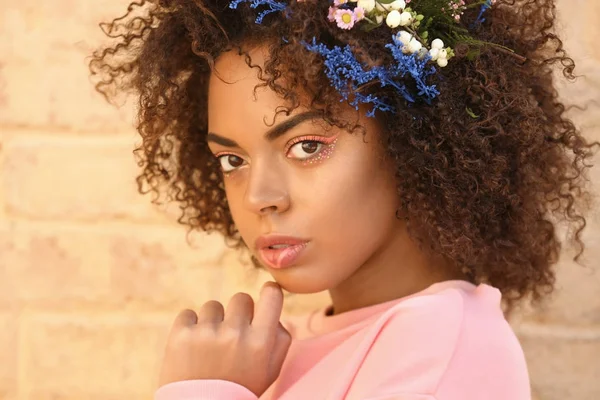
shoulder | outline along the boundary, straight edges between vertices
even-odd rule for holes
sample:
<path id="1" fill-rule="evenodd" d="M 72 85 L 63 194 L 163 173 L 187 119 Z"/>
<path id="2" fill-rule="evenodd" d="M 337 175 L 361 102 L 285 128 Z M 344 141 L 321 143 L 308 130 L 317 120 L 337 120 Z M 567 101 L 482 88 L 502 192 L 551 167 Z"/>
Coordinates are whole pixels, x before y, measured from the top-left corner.
<path id="1" fill-rule="evenodd" d="M 439 399 L 455 399 L 458 392 L 467 394 L 466 399 L 477 398 L 526 400 L 530 399 L 530 382 L 525 357 L 518 339 L 501 310 L 501 293 L 496 289 L 486 285 L 481 285 L 472 291 L 464 291 L 460 293 L 463 300 L 463 317 L 452 355 L 448 361 L 447 367 L 436 388 L 436 394 Z M 472 382 L 468 387 L 466 382 Z"/>
<path id="2" fill-rule="evenodd" d="M 383 374 L 387 376 L 383 380 L 395 387 L 385 389 L 407 393 L 421 393 L 432 394 L 441 391 L 454 390 L 459 382 L 464 389 L 469 381 L 471 387 L 480 385 L 475 380 L 486 383 L 494 379 L 506 383 L 507 379 L 520 385 L 529 384 L 522 350 L 501 309 L 501 296 L 498 290 L 487 285 L 476 286 L 465 283 L 408 299 L 397 304 L 382 315 L 373 327 L 377 334 L 359 374 L 361 379 L 381 382 Z M 466 400 L 472 397 L 464 396 Z"/>

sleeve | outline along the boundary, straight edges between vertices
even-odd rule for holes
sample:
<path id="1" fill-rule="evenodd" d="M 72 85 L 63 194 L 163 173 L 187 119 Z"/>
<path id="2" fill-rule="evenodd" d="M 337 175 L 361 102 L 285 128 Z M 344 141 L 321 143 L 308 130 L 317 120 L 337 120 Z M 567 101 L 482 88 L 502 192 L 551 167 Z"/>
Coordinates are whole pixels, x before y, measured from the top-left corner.
<path id="1" fill-rule="evenodd" d="M 190 380 L 171 383 L 163 386 L 155 392 L 154 400 L 258 400 L 257 396 L 252 392 L 246 388 L 236 383 L 223 380 L 213 380 L 205 379 L 203 380 Z"/>

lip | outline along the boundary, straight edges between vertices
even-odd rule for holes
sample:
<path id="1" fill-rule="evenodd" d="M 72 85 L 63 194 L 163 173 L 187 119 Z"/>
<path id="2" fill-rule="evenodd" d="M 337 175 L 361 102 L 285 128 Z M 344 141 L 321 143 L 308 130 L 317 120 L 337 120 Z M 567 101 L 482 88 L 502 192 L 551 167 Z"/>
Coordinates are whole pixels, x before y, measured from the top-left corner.
<path id="1" fill-rule="evenodd" d="M 309 241 L 305 239 L 290 236 L 276 235 L 265 235 L 258 238 L 255 243 L 255 246 L 262 260 L 272 268 L 277 269 L 282 269 L 292 266 L 304 251 Z M 288 247 L 277 249 L 272 249 L 269 247 L 275 245 L 288 245 Z"/>

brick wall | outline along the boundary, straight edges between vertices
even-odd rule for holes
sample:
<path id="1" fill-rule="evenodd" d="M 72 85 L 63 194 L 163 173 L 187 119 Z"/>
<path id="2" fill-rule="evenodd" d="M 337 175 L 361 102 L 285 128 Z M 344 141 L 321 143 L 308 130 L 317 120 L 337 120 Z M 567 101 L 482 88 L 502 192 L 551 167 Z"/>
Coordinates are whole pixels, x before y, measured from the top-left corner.
<path id="1" fill-rule="evenodd" d="M 21 400 L 30 399 L 97 400 L 150 398 L 167 330 L 176 312 L 183 307 L 197 307 L 210 298 L 225 301 L 239 289 L 255 295 L 265 276 L 258 275 L 235 254 L 225 250 L 218 235 L 194 235 L 187 245 L 183 228 L 175 225 L 166 210 L 157 210 L 136 193 L 134 179 L 136 171 L 131 151 L 138 141 L 132 129 L 132 112 L 127 105 L 118 110 L 108 106 L 94 93 L 88 79 L 85 59 L 102 39 L 96 22 L 123 12 L 125 1 L 55 0 L 51 2 L 0 0 L 0 255 L 0 399 Z M 565 259 L 559 267 L 559 289 L 545 309 L 524 313 L 513 322 L 526 350 L 536 397 L 543 400 L 590 400 L 600 398 L 600 276 L 594 269 L 578 267 Z M 600 33 L 600 1 L 561 0 L 561 14 L 568 44 L 579 65 L 579 74 L 587 76 L 561 89 L 566 97 L 585 104 L 600 96 L 600 56 L 595 35 Z M 600 217 L 593 215 L 586 236 L 590 268 L 600 255 Z M 594 105 L 586 112 L 573 114 L 590 136 L 600 138 L 600 113 Z M 286 313 L 300 312 L 325 303 L 325 295 L 293 297 L 286 303 Z M 600 179 L 600 170 L 594 171 L 595 180 Z"/>

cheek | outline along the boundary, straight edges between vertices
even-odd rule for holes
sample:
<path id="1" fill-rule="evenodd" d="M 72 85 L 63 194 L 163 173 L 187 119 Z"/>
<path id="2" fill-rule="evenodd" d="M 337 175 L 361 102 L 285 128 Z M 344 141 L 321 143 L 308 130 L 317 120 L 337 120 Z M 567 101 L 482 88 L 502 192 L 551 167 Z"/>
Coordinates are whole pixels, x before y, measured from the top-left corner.
<path id="1" fill-rule="evenodd" d="M 229 210 L 236 226 L 242 237 L 247 236 L 250 222 L 250 216 L 244 207 L 244 202 L 245 188 L 242 174 L 238 174 L 225 178 L 225 191 Z"/>
<path id="2" fill-rule="evenodd" d="M 327 179 L 314 186 L 311 195 L 314 200 L 313 205 L 314 215 L 316 220 L 313 226 L 327 236 L 326 240 L 331 243 L 340 239 L 345 243 L 349 241 L 368 241 L 388 232 L 395 222 L 395 214 L 398 203 L 398 196 L 392 170 L 379 165 L 373 158 L 364 156 L 344 163 Z"/>

